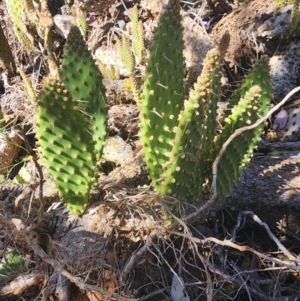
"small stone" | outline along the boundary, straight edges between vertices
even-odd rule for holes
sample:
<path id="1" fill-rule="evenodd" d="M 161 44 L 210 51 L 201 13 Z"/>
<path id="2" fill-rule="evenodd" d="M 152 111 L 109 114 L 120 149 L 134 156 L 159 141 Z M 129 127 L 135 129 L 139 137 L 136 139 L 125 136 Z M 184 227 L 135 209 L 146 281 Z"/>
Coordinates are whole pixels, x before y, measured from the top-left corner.
<path id="1" fill-rule="evenodd" d="M 273 130 L 282 129 L 285 127 L 288 121 L 288 114 L 286 110 L 285 109 L 281 109 L 281 110 L 277 115 L 273 123 L 273 127 L 272 125 Z"/>

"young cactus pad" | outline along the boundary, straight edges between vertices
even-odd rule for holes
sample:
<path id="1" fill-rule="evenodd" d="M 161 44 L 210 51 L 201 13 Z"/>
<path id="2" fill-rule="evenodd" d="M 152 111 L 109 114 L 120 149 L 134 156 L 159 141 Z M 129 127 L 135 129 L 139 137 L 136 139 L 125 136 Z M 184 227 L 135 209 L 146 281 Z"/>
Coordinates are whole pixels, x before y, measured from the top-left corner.
<path id="1" fill-rule="evenodd" d="M 229 44 L 229 35 L 225 34 L 220 43 L 220 46 L 209 51 L 204 61 L 204 65 L 202 73 L 198 78 L 195 84 L 195 89 L 190 93 L 190 97 L 181 116 L 177 130 L 174 146 L 172 150 L 169 163 L 164 175 L 164 179 L 161 183 L 157 183 L 157 186 L 161 186 L 160 190 L 166 195 L 170 196 L 177 199 L 182 202 L 195 202 L 199 195 L 203 184 L 207 178 L 207 174 L 211 169 L 211 151 L 213 148 L 213 140 L 215 135 L 217 111 L 217 105 L 220 93 L 222 64 L 226 50 Z M 222 51 L 218 50 L 222 47 Z"/>
<path id="2" fill-rule="evenodd" d="M 61 80 L 66 86 L 71 93 L 72 97 L 78 100 L 80 108 L 85 115 L 86 120 L 89 120 L 88 127 L 94 141 L 97 161 L 101 158 L 106 131 L 107 110 L 105 98 L 105 91 L 102 82 L 102 77 L 100 72 L 87 47 L 82 35 L 77 27 L 73 26 L 70 31 L 64 51 L 64 56 L 61 68 Z"/>
<path id="3" fill-rule="evenodd" d="M 168 162 L 173 145 L 178 123 L 178 116 L 183 107 L 184 100 L 183 96 L 184 92 L 183 77 L 183 46 L 180 7 L 178 0 L 170 0 L 161 17 L 152 43 L 145 80 L 144 95 L 141 106 L 141 137 L 143 145 L 146 162 L 152 180 L 157 180 L 163 175 L 163 168 Z"/>
<path id="4" fill-rule="evenodd" d="M 215 155 L 217 155 L 223 145 L 229 137 L 233 134 L 236 129 L 255 123 L 261 116 L 265 116 L 269 109 L 271 98 L 271 87 L 268 60 L 263 57 L 253 68 L 243 82 L 241 86 L 234 95 L 231 101 L 231 115 L 225 118 L 222 132 L 215 144 Z M 263 124 L 255 129 L 244 132 L 233 140 L 228 146 L 219 163 L 217 181 L 217 186 L 218 198 L 222 198 L 228 191 L 235 180 L 237 180 L 245 166 L 248 162 L 257 143 L 264 125 Z"/>
<path id="5" fill-rule="evenodd" d="M 82 214 L 87 204 L 89 197 L 89 193 L 93 182 L 95 162 L 94 145 L 91 134 L 89 132 L 89 121 L 79 109 L 79 102 L 73 99 L 64 84 L 51 80 L 43 91 L 40 100 L 37 122 L 37 133 L 42 154 L 49 171 L 52 176 L 62 198 L 71 212 L 76 215 Z"/>

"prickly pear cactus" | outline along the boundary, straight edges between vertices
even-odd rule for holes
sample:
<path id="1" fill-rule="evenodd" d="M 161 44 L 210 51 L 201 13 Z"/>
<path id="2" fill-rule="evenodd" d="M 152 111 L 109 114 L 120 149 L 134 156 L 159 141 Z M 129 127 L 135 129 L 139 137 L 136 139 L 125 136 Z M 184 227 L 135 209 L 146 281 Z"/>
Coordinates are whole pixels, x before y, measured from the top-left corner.
<path id="1" fill-rule="evenodd" d="M 87 204 L 94 176 L 95 161 L 94 145 L 92 137 L 89 131 L 90 121 L 80 110 L 80 103 L 72 97 L 65 85 L 55 80 L 51 80 L 45 88 L 40 98 L 40 101 L 37 120 L 37 134 L 43 157 L 48 168 L 55 182 L 61 196 L 63 200 L 72 213 L 76 215 L 82 214 Z"/>
<path id="2" fill-rule="evenodd" d="M 182 29 L 180 19 L 180 8 L 179 1 L 175 0 L 170 0 L 162 15 L 152 43 L 146 74 L 143 99 L 142 99 L 140 116 L 141 120 L 141 139 L 143 144 L 146 163 L 152 180 L 156 181 L 162 176 L 164 166 L 168 163 L 177 130 L 179 113 L 183 108 L 183 95 L 184 91 L 183 84 L 183 52 Z"/>
<path id="3" fill-rule="evenodd" d="M 217 122 L 217 104 L 220 99 L 220 94 L 222 67 L 224 56 L 229 43 L 229 34 L 225 34 L 216 48 L 208 52 L 204 62 L 203 70 L 190 94 L 189 100 L 183 105 L 184 88 L 182 70 L 183 63 L 182 56 L 182 34 L 179 1 L 171 0 L 160 18 L 160 22 L 153 41 L 147 69 L 141 106 L 141 138 L 144 148 L 145 157 L 150 176 L 155 183 L 156 192 L 174 201 L 172 209 L 174 213 L 179 209 L 177 204 L 194 203 L 202 192 L 204 182 L 211 184 L 212 178 L 212 166 L 223 145 L 235 130 L 246 125 L 253 124 L 261 116 L 265 115 L 268 111 L 271 98 L 271 88 L 268 61 L 263 59 L 257 63 L 231 99 L 229 109 L 225 114 L 225 122 L 221 127 Z M 224 196 L 238 177 L 248 161 L 259 138 L 262 127 L 245 132 L 233 140 L 220 161 L 217 179 L 218 194 L 220 198 Z M 168 214 L 164 217 L 168 223 Z"/>

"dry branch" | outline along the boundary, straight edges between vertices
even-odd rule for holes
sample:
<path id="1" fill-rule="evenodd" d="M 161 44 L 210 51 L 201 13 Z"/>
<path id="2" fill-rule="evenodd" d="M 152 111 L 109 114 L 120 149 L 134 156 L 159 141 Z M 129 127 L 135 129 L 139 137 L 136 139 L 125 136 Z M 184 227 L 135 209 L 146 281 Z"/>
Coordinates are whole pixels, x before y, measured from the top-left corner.
<path id="1" fill-rule="evenodd" d="M 39 272 L 34 272 L 36 273 L 23 273 L 14 279 L 9 283 L 1 288 L 0 289 L 0 296 L 4 296 L 15 295 L 17 296 L 22 294 L 24 292 L 30 287 L 31 287 L 40 283 L 44 280 L 44 276 L 43 274 Z"/>
<path id="2" fill-rule="evenodd" d="M 73 276 L 73 275 L 64 269 L 62 264 L 58 261 L 54 259 L 49 258 L 49 256 L 35 243 L 30 234 L 29 233 L 26 237 L 27 243 L 42 260 L 52 266 L 52 267 L 57 273 L 62 275 L 68 279 L 73 283 L 80 289 L 86 291 L 95 291 L 100 293 L 106 297 L 119 301 L 138 301 L 138 299 L 125 298 L 115 293 L 109 293 L 103 289 L 99 287 L 92 285 L 87 284 L 85 283 L 78 277 Z"/>

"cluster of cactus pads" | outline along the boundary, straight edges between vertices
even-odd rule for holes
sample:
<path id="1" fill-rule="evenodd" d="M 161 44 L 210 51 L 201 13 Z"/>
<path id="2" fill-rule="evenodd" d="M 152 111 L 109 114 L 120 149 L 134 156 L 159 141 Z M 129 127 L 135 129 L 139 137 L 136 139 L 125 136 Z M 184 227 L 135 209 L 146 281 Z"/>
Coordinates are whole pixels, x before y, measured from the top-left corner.
<path id="1" fill-rule="evenodd" d="M 179 0 L 170 0 L 161 16 L 151 47 L 140 106 L 140 134 L 143 145 L 146 162 L 150 177 L 155 183 L 156 192 L 173 200 L 175 204 L 194 203 L 198 198 L 205 182 L 211 183 L 212 177 L 212 165 L 224 143 L 236 129 L 253 123 L 268 111 L 271 95 L 268 61 L 264 58 L 257 63 L 238 89 L 233 95 L 221 126 L 217 121 L 217 111 L 220 94 L 223 59 L 229 42 L 229 35 L 225 35 L 216 48 L 209 51 L 205 59 L 203 70 L 189 95 L 189 99 L 185 100 L 183 46 L 182 31 Z M 78 28 L 73 27 L 70 32 L 65 49 L 59 80 L 49 80 L 40 98 L 39 113 L 37 121 L 37 132 L 43 155 L 63 199 L 74 214 L 80 214 L 84 211 L 95 176 L 95 168 L 101 156 L 106 130 L 106 109 L 101 76 L 88 50 Z M 237 178 L 248 161 L 260 135 L 261 127 L 243 133 L 232 141 L 220 161 L 217 180 L 218 198 L 223 197 Z M 178 206 L 173 206 L 174 213 L 178 210 Z"/>
<path id="2" fill-rule="evenodd" d="M 265 115 L 268 111 L 271 95 L 271 90 L 268 62 L 265 58 L 257 63 L 229 102 L 229 106 L 221 128 L 217 122 L 217 104 L 220 99 L 221 80 L 223 59 L 229 43 L 229 34 L 224 35 L 217 48 L 210 50 L 205 59 L 202 73 L 198 78 L 188 100 L 184 99 L 185 94 L 183 88 L 183 58 L 182 54 L 183 44 L 179 1 L 171 0 L 162 15 L 152 43 L 146 75 L 144 91 L 141 108 L 141 133 L 146 161 L 151 178 L 155 181 L 156 190 L 161 194 L 168 197 L 176 203 L 194 203 L 199 196 L 205 182 L 212 183 L 212 165 L 225 142 L 235 130 L 241 127 L 252 124 L 261 116 Z M 223 197 L 240 174 L 243 168 L 248 161 L 261 132 L 261 127 L 254 130 L 245 132 L 233 140 L 225 152 L 220 162 L 217 180 L 217 189 L 219 198 Z"/>

